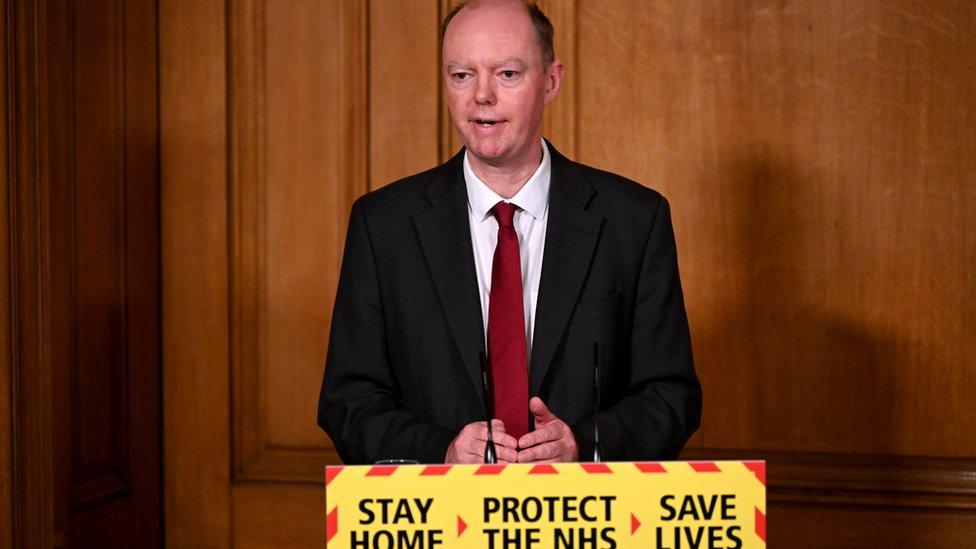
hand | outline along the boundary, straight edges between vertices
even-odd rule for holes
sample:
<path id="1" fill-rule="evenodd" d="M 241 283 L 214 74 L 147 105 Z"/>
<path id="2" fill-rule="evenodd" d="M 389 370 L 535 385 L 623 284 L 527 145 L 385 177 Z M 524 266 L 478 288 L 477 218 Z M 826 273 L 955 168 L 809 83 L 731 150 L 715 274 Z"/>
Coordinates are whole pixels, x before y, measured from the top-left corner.
<path id="1" fill-rule="evenodd" d="M 524 435 L 518 440 L 518 446 L 523 449 L 517 453 L 517 462 L 569 462 L 578 460 L 579 453 L 578 448 L 574 435 L 568 425 L 550 412 L 540 397 L 534 397 L 530 400 L 529 408 L 534 417 L 536 430 Z"/>
<path id="2" fill-rule="evenodd" d="M 478 421 L 466 425 L 449 445 L 445 458 L 445 463 L 484 463 L 484 457 L 487 440 L 488 429 L 485 421 Z M 499 463 L 515 463 L 517 458 L 516 445 L 516 438 L 506 433 L 503 422 L 498 419 L 492 419 L 492 433 L 496 452 L 496 456 Z"/>

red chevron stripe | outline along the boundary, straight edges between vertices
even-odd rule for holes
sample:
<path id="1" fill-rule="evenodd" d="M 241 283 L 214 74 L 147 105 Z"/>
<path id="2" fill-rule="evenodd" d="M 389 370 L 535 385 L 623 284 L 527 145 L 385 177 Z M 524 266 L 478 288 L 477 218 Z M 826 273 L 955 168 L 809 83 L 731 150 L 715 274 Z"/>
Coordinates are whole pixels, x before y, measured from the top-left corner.
<path id="1" fill-rule="evenodd" d="M 503 471 L 506 465 L 502 464 L 486 464 L 481 466 L 473 473 L 476 475 L 496 475 Z"/>
<path id="2" fill-rule="evenodd" d="M 446 474 L 452 467 L 451 465 L 428 465 L 421 471 L 420 476 L 442 476 Z"/>
<path id="3" fill-rule="evenodd" d="M 338 523 L 338 507 L 334 507 L 333 510 L 328 513 L 326 523 L 326 543 L 337 533 Z"/>
<path id="4" fill-rule="evenodd" d="M 611 469 L 604 463 L 580 463 L 581 467 L 588 473 L 593 474 L 608 473 L 612 473 Z"/>
<path id="5" fill-rule="evenodd" d="M 552 465 L 548 464 L 538 464 L 533 467 L 528 473 L 529 475 L 542 474 L 558 474 L 558 472 Z"/>
<path id="6" fill-rule="evenodd" d="M 663 465 L 657 462 L 637 462 L 633 464 L 642 472 L 645 473 L 666 473 L 666 470 Z"/>
<path id="7" fill-rule="evenodd" d="M 689 465 L 697 472 L 721 472 L 718 466 L 713 462 L 689 462 Z"/>
<path id="8" fill-rule="evenodd" d="M 325 485 L 327 486 L 342 470 L 344 466 L 327 466 L 325 469 Z"/>
<path id="9" fill-rule="evenodd" d="M 754 473 L 758 480 L 764 485 L 766 485 L 766 463 L 763 461 L 748 461 L 744 462 L 745 466 Z"/>
<path id="10" fill-rule="evenodd" d="M 396 471 L 397 467 L 396 465 L 374 465 L 365 475 L 369 477 L 373 476 L 386 477 L 392 475 Z"/>
<path id="11" fill-rule="evenodd" d="M 760 538 L 764 542 L 766 542 L 766 517 L 757 507 L 755 510 L 755 527 L 756 533 Z"/>

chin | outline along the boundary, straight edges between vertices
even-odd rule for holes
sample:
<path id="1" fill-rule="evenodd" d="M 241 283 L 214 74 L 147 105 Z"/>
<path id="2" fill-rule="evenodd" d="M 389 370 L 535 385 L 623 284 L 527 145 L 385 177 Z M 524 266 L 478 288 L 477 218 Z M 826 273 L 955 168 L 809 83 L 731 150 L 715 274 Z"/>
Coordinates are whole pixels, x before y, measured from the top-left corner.
<path id="1" fill-rule="evenodd" d="M 488 160 L 497 159 L 503 157 L 505 151 L 502 145 L 472 143 L 466 148 L 479 158 Z"/>

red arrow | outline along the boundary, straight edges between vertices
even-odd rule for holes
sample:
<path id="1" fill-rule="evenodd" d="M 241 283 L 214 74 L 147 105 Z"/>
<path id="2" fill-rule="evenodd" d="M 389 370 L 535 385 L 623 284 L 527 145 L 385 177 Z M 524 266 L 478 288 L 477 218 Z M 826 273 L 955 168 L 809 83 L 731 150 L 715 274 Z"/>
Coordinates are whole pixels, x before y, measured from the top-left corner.
<path id="1" fill-rule="evenodd" d="M 633 535 L 636 531 L 641 525 L 641 523 L 633 513 L 631 513 L 631 534 Z"/>
<path id="2" fill-rule="evenodd" d="M 464 532 L 467 527 L 467 525 L 459 515 L 458 514 L 457 521 L 457 527 L 458 531 L 457 535 L 458 537 Z"/>

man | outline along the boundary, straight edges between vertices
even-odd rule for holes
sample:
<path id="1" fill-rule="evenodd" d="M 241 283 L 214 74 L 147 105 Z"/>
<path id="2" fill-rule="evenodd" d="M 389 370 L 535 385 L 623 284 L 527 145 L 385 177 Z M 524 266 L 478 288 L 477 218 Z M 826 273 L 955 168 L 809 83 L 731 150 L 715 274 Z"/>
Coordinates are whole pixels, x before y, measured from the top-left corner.
<path id="1" fill-rule="evenodd" d="M 465 149 L 445 164 L 364 195 L 352 208 L 319 407 L 319 423 L 331 437 L 345 464 L 400 458 L 428 462 L 482 462 L 488 433 L 479 355 L 486 354 L 493 386 L 489 397 L 494 441 L 499 462 L 592 460 L 596 425 L 604 460 L 675 458 L 700 421 L 701 389 L 694 371 L 668 204 L 659 194 L 627 179 L 568 161 L 541 137 L 543 108 L 557 96 L 564 68 L 552 53 L 552 26 L 540 10 L 521 1 L 473 1 L 451 12 L 443 24 L 442 70 L 446 100 Z M 605 349 L 601 373 L 600 410 L 595 409 L 594 347 Z"/>

